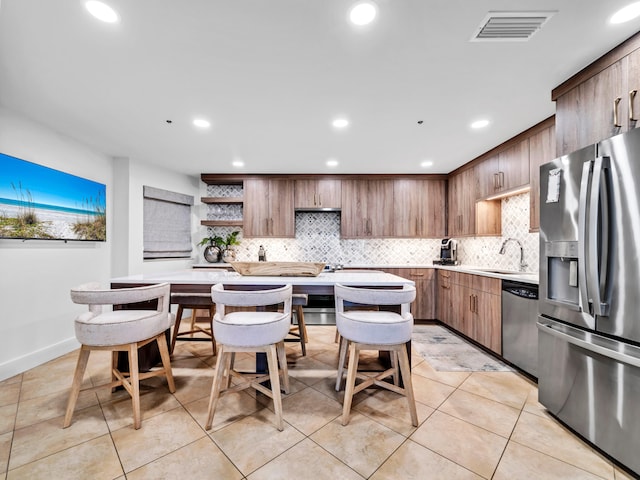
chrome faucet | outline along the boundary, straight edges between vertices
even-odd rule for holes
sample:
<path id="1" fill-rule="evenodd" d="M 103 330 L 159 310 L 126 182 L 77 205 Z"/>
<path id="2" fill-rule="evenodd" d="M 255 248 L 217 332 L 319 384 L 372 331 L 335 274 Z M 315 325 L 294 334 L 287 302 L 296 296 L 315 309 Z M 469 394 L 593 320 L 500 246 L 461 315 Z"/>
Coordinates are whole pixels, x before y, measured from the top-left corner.
<path id="1" fill-rule="evenodd" d="M 520 263 L 519 267 L 521 272 L 525 272 L 528 265 L 524 260 L 524 251 L 522 243 L 516 238 L 509 237 L 503 242 L 499 252 L 499 254 L 503 255 L 505 254 L 506 246 L 509 241 L 516 241 L 520 249 Z"/>

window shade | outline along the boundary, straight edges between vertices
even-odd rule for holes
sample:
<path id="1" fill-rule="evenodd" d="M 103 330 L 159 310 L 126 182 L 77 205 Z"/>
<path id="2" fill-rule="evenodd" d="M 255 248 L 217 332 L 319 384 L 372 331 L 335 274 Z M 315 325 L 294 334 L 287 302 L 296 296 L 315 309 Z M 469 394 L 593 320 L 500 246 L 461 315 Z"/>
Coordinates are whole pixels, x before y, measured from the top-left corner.
<path id="1" fill-rule="evenodd" d="M 144 203 L 143 208 L 143 232 L 144 250 L 143 255 L 144 259 L 163 258 L 190 258 L 192 249 L 191 236 L 191 207 L 194 203 L 194 197 L 178 193 L 147 186 L 143 186 Z"/>

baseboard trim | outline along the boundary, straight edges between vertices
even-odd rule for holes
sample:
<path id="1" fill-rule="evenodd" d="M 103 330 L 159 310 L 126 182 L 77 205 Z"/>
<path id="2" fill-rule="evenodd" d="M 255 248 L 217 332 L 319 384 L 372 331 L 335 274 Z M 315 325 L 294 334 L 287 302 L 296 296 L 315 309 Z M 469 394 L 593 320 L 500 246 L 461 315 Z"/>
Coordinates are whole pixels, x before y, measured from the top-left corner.
<path id="1" fill-rule="evenodd" d="M 13 359 L 0 364 L 0 381 L 7 379 L 47 362 L 72 351 L 80 347 L 80 345 L 75 337 L 68 339 Z"/>

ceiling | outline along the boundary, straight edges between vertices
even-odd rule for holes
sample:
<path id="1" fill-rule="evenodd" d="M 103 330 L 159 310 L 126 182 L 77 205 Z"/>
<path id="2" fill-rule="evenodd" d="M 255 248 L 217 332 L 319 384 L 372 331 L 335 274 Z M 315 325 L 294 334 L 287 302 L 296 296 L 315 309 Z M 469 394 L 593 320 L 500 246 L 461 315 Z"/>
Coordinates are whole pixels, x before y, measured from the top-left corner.
<path id="1" fill-rule="evenodd" d="M 104 0 L 120 14 L 119 24 L 105 24 L 88 15 L 82 0 L 0 0 L 0 104 L 108 155 L 153 164 L 192 175 L 216 173 L 446 173 L 555 113 L 550 90 L 640 29 L 640 18 L 619 26 L 607 23 L 610 15 L 633 0 L 376 0 L 379 15 L 373 24 L 357 28 L 346 20 L 353 0 Z M 527 42 L 469 42 L 487 12 L 505 10 L 558 12 Z M 330 121 L 341 114 L 351 120 L 348 128 L 335 130 Z M 202 130 L 191 125 L 196 115 L 208 119 L 212 127 Z M 486 129 L 472 130 L 468 125 L 481 117 L 492 121 Z M 340 162 L 335 168 L 325 166 L 330 157 Z M 236 159 L 244 162 L 242 169 L 231 166 Z M 429 168 L 419 166 L 425 159 L 434 162 Z"/>

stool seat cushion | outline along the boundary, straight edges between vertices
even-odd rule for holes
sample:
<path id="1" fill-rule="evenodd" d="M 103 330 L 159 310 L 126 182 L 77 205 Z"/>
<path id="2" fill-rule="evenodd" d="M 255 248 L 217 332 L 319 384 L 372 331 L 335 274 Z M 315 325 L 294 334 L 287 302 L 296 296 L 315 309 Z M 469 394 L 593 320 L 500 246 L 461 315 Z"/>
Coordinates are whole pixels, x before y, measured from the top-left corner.
<path id="1" fill-rule="evenodd" d="M 290 315 L 279 312 L 233 312 L 222 317 L 216 313 L 213 325 L 215 337 L 220 344 L 240 347 L 255 347 L 278 343 L 286 337 L 290 327 Z"/>
<path id="2" fill-rule="evenodd" d="M 117 310 L 100 313 L 86 312 L 80 315 L 75 319 L 75 333 L 78 340 L 81 344 L 93 346 L 106 346 L 127 344 L 146 340 L 157 335 L 171 326 L 174 318 L 172 314 L 155 310 Z"/>
<path id="3" fill-rule="evenodd" d="M 403 316 L 394 312 L 382 311 L 363 311 L 356 310 L 352 311 L 339 313 L 336 318 L 340 333 L 346 339 L 360 343 L 384 345 L 392 345 L 404 343 L 410 340 L 413 328 L 413 317 L 409 314 Z"/>

